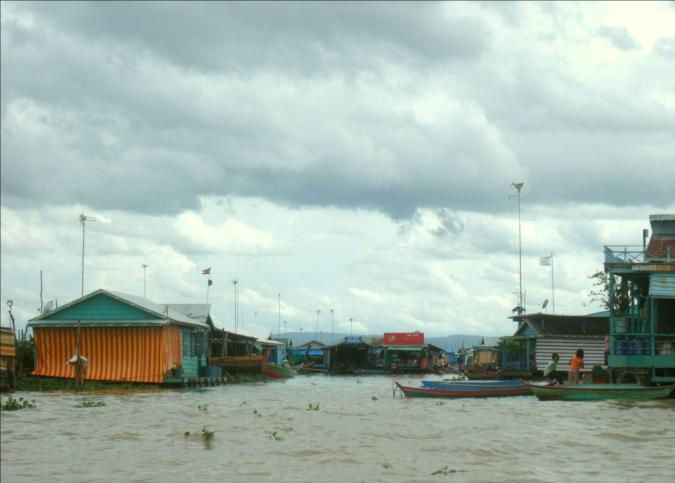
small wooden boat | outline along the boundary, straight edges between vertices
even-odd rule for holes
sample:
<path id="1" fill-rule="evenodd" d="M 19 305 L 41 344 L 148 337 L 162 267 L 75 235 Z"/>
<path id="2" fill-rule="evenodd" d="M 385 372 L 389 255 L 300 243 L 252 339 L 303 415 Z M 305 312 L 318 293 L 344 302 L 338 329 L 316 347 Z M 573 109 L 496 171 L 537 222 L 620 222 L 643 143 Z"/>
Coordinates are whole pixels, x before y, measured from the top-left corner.
<path id="1" fill-rule="evenodd" d="M 262 372 L 267 376 L 273 378 L 282 379 L 286 379 L 290 378 L 294 376 L 296 372 L 292 367 L 288 366 L 281 365 L 275 364 L 267 364 L 267 367 Z"/>
<path id="2" fill-rule="evenodd" d="M 659 386 L 647 387 L 638 385 L 626 384 L 587 384 L 565 385 L 549 385 L 545 383 L 526 383 L 533 394 L 540 400 L 553 400 L 586 401 L 615 399 L 642 400 L 660 399 L 667 398 L 675 388 L 673 385 L 667 386 Z"/>
<path id="3" fill-rule="evenodd" d="M 446 379 L 442 380 L 422 380 L 421 383 L 423 387 L 443 389 L 458 388 L 477 389 L 481 390 L 489 388 L 525 388 L 527 387 L 522 379 L 504 380 L 461 380 Z"/>
<path id="4" fill-rule="evenodd" d="M 251 373 L 261 373 L 267 364 L 267 357 L 262 355 L 253 354 L 251 355 L 215 357 L 209 357 L 209 365 L 220 366 L 225 371 L 231 373 L 240 373 L 244 372 Z"/>
<path id="5" fill-rule="evenodd" d="M 473 385 L 460 385 L 429 387 L 417 387 L 405 386 L 395 381 L 396 386 L 401 390 L 406 397 L 460 398 L 475 398 L 494 397 L 521 396 L 531 394 L 529 388 L 525 384 L 506 386 L 483 384 L 479 386 Z"/>
<path id="6" fill-rule="evenodd" d="M 468 368 L 463 371 L 464 376 L 471 380 L 496 380 L 498 376 L 498 371 L 495 369 L 468 369 Z"/>

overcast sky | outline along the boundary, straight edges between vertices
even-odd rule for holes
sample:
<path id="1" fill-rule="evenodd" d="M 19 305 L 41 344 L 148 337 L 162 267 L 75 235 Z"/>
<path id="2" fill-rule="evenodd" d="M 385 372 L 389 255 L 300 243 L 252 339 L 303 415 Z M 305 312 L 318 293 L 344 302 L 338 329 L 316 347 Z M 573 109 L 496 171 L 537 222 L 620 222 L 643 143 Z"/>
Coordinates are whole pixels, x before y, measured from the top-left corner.
<path id="1" fill-rule="evenodd" d="M 316 331 L 331 331 L 331 308 L 336 331 L 365 333 L 419 330 L 434 336 L 454 334 L 510 335 L 516 327 L 509 317 L 517 304 L 519 280 L 518 207 L 512 182 L 521 181 L 522 281 L 528 311 L 552 310 L 551 269 L 539 265 L 539 257 L 554 253 L 555 312 L 578 315 L 601 310 L 588 302 L 589 275 L 602 268 L 604 244 L 639 244 L 650 213 L 675 213 L 675 3 L 658 3 L 356 3 L 1 2 L 1 252 L 2 324 L 9 324 L 5 302 L 12 298 L 18 326 L 39 313 L 41 269 L 44 299 L 66 303 L 81 295 L 82 213 L 98 219 L 86 224 L 85 293 L 104 288 L 142 296 L 145 264 L 147 298 L 160 303 L 203 303 L 207 297 L 205 267 L 212 267 L 211 312 L 218 326 L 234 329 L 233 279 L 239 280 L 239 329 L 262 337 L 277 329 L 279 293 L 287 331 Z"/>

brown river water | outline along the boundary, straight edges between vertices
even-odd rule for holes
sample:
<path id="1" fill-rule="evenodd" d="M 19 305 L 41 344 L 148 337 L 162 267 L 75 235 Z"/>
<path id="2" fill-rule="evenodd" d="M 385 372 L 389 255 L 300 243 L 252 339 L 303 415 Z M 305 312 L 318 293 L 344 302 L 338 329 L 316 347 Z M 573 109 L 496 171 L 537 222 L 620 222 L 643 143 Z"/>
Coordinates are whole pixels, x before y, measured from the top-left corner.
<path id="1" fill-rule="evenodd" d="M 675 471 L 675 400 L 635 402 L 542 402 L 531 396 L 488 399 L 402 399 L 399 393 L 392 397 L 392 378 L 381 376 L 353 377 L 300 376 L 290 380 L 195 389 L 118 393 L 21 393 L 14 395 L 36 400 L 37 409 L 1 412 L 1 457 L 0 474 L 2 483 L 27 482 L 229 481 L 350 482 L 429 482 L 444 481 L 491 482 L 506 481 L 529 482 L 609 481 L 672 482 Z M 106 406 L 85 408 L 74 407 L 84 400 L 103 401 Z M 203 428 L 215 433 L 207 449 L 202 433 Z M 400 382 L 417 385 L 419 378 L 399 375 Z"/>

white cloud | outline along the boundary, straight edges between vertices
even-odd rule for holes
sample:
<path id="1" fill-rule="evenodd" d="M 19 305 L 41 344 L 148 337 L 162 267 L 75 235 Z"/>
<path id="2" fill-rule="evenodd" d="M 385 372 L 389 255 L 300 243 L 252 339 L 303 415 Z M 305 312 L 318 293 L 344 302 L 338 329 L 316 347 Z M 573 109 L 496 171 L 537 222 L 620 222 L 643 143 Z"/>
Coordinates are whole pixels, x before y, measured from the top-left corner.
<path id="1" fill-rule="evenodd" d="M 571 3 L 451 4 L 338 4 L 295 7 L 251 4 L 136 4 L 130 9 L 111 3 L 95 5 L 2 4 L 2 179 L 2 298 L 13 298 L 20 321 L 32 317 L 39 302 L 39 270 L 43 270 L 45 297 L 64 302 L 80 294 L 81 238 L 80 212 L 100 219 L 86 226 L 85 287 L 142 293 L 144 263 L 148 297 L 161 302 L 204 301 L 207 287 L 200 269 L 213 266 L 210 301 L 219 324 L 233 326 L 232 279 L 239 280 L 243 326 L 262 335 L 279 326 L 278 293 L 288 330 L 314 330 L 318 308 L 323 328 L 333 307 L 336 327 L 357 331 L 422 330 L 432 335 L 471 331 L 495 336 L 509 333 L 518 284 L 518 223 L 512 181 L 525 181 L 522 202 L 523 282 L 532 310 L 550 297 L 550 272 L 537 264 L 539 256 L 555 253 L 556 311 L 583 314 L 589 275 L 602 265 L 602 244 L 639 243 L 650 212 L 675 212 L 672 180 L 675 176 L 675 92 L 672 82 L 673 9 L 662 3 Z"/>

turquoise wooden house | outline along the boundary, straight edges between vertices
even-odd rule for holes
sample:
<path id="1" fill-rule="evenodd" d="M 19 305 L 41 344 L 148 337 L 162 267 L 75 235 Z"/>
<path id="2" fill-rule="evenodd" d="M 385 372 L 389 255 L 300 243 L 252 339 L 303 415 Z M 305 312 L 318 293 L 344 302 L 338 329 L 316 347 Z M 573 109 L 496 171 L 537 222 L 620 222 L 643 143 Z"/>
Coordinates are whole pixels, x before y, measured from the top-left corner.
<path id="1" fill-rule="evenodd" d="M 675 384 L 675 215 L 650 215 L 652 235 L 647 245 L 647 230 L 643 231 L 643 246 L 616 245 L 604 247 L 605 267 L 609 282 L 610 338 L 608 362 L 611 380 L 621 382 L 634 382 L 658 384 Z"/>
<path id="2" fill-rule="evenodd" d="M 89 361 L 84 379 L 107 381 L 153 383 L 164 383 L 198 379 L 206 367 L 209 327 L 207 323 L 209 308 L 207 304 L 193 305 L 157 304 L 141 297 L 100 289 L 64 305 L 48 311 L 29 321 L 28 326 L 32 328 L 35 336 L 37 363 L 33 374 L 39 376 L 69 378 L 74 377 L 74 368 L 66 362 L 78 352 Z"/>

